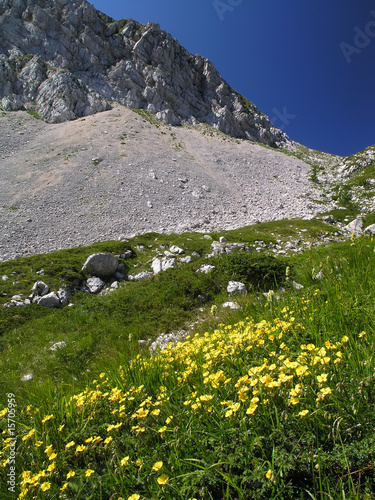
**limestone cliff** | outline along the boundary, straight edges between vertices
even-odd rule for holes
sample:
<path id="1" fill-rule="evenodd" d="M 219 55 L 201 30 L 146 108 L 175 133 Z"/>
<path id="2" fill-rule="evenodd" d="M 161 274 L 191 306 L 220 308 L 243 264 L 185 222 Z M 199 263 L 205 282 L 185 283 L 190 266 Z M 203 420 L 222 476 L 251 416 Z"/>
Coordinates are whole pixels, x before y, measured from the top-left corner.
<path id="1" fill-rule="evenodd" d="M 255 106 L 233 90 L 222 78 L 210 61 L 200 56 L 189 53 L 169 34 L 153 23 L 142 25 L 130 19 L 116 21 L 100 12 L 85 0 L 0 0 L 0 99 L 5 110 L 31 109 L 36 111 L 45 121 L 55 123 L 73 119 L 110 109 L 112 100 L 133 108 L 143 108 L 152 113 L 158 118 L 172 125 L 205 122 L 234 137 L 245 138 L 267 144 L 274 147 L 287 146 L 290 142 L 287 136 L 278 129 Z"/>

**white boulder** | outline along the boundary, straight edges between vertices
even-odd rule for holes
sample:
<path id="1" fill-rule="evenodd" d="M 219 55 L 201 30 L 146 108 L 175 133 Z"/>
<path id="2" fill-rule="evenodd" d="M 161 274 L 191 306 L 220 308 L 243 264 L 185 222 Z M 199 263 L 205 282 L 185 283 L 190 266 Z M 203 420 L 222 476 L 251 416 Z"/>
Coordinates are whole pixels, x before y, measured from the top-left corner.
<path id="1" fill-rule="evenodd" d="M 58 296 L 53 292 L 50 293 L 43 296 L 38 299 L 37 304 L 45 307 L 56 308 L 60 307 L 60 300 Z"/>
<path id="2" fill-rule="evenodd" d="M 82 268 L 83 271 L 85 271 L 92 276 L 96 276 L 102 278 L 107 278 L 115 274 L 117 270 L 119 263 L 116 257 L 111 254 L 104 253 L 92 254 L 94 255 L 89 256 Z"/>
<path id="3" fill-rule="evenodd" d="M 246 286 L 243 283 L 235 281 L 231 281 L 228 283 L 227 290 L 228 294 L 232 295 L 239 294 L 246 294 L 247 292 Z"/>
<path id="4" fill-rule="evenodd" d="M 89 278 L 86 282 L 86 284 L 90 292 L 94 294 L 100 292 L 103 288 L 105 286 L 105 282 L 98 277 L 91 277 L 93 278 Z"/>

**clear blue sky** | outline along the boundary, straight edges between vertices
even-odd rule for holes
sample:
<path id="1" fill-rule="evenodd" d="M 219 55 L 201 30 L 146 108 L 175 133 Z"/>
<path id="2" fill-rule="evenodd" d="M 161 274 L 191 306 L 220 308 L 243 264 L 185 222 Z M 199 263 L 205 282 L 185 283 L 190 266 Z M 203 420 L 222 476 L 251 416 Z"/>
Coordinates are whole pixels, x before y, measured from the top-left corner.
<path id="1" fill-rule="evenodd" d="M 211 60 L 226 81 L 236 90 L 250 100 L 293 139 L 311 148 L 342 155 L 349 155 L 375 143 L 375 3 L 371 0 L 192 0 L 187 1 L 171 0 L 91 0 L 95 7 L 115 19 L 132 18 L 142 23 L 155 22 L 171 34 L 190 52 L 201 55 Z"/>

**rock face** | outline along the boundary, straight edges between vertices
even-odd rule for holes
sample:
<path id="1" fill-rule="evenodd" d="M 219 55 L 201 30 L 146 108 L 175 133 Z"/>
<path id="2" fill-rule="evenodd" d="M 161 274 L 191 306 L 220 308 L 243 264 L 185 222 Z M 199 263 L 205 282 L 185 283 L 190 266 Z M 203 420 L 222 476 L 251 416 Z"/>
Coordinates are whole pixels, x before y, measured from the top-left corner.
<path id="1" fill-rule="evenodd" d="M 85 0 L 0 0 L 0 97 L 4 110 L 33 109 L 46 121 L 55 123 L 73 119 L 110 109 L 109 101 L 115 101 L 129 107 L 144 109 L 171 125 L 205 122 L 231 136 L 253 140 L 276 147 L 290 144 L 288 137 L 273 126 L 267 117 L 252 104 L 232 89 L 221 77 L 210 61 L 200 56 L 189 53 L 169 34 L 153 23 L 142 25 L 132 20 L 115 21 L 97 10 Z"/>

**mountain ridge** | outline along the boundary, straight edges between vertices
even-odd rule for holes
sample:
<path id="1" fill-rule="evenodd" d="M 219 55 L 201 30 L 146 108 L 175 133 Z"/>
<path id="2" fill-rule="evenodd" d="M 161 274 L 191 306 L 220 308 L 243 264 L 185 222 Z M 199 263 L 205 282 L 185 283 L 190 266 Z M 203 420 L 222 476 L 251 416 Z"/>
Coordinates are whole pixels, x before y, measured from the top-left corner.
<path id="1" fill-rule="evenodd" d="M 273 126 L 268 118 L 253 105 L 230 87 L 222 78 L 210 61 L 198 55 L 191 54 L 169 34 L 153 23 L 143 25 L 129 19 L 116 21 L 97 10 L 85 0 L 58 0 L 53 2 L 46 0 L 0 0 L 0 99 L 5 110 L 34 109 L 45 121 L 54 123 L 70 120 L 110 109 L 112 102 L 117 102 L 131 108 L 142 108 L 171 125 L 206 123 L 231 136 L 255 141 L 275 147 L 290 147 L 292 142 L 283 132 Z"/>

